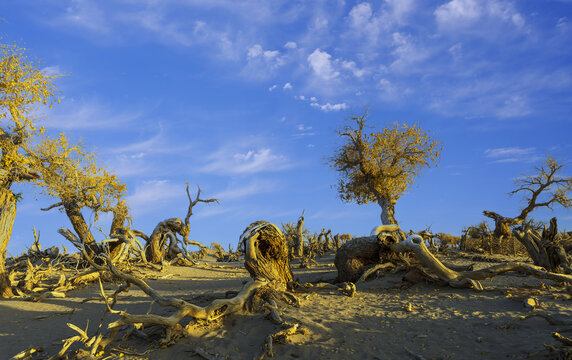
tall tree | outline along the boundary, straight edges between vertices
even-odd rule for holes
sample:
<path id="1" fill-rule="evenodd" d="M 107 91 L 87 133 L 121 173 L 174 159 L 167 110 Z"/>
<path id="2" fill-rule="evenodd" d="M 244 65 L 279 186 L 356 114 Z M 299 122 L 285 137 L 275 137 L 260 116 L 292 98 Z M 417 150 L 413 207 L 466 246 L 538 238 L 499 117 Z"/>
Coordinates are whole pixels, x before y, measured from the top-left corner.
<path id="1" fill-rule="evenodd" d="M 410 126 L 404 124 L 394 123 L 380 131 L 374 131 L 368 134 L 363 130 L 367 127 L 367 110 L 363 115 L 353 116 L 347 120 L 347 124 L 336 133 L 345 141 L 329 160 L 329 165 L 334 168 L 340 173 L 337 188 L 341 199 L 348 202 L 354 201 L 360 204 L 375 202 L 381 207 L 381 224 L 397 224 L 394 207 L 397 201 L 403 193 L 412 183 L 422 169 L 436 163 L 440 157 L 441 148 L 438 141 L 432 139 L 416 125 Z"/>
<path id="2" fill-rule="evenodd" d="M 30 168 L 30 159 L 26 149 L 30 142 L 45 130 L 36 124 L 35 110 L 42 105 L 51 105 L 55 99 L 54 94 L 55 90 L 54 81 L 56 77 L 42 72 L 39 68 L 39 64 L 29 60 L 23 49 L 14 45 L 2 44 L 0 57 L 0 194 L 0 297 L 7 297 L 12 296 L 9 280 L 5 270 L 6 249 L 11 236 L 14 221 L 16 213 L 16 200 L 19 196 L 11 190 L 13 184 L 37 179 L 39 175 Z"/>
<path id="3" fill-rule="evenodd" d="M 509 193 L 511 195 L 524 194 L 524 199 L 527 205 L 523 208 L 518 216 L 512 218 L 502 216 L 495 212 L 489 211 L 483 211 L 484 215 L 495 220 L 495 225 L 494 236 L 498 238 L 509 238 L 511 234 L 510 226 L 518 225 L 524 222 L 529 214 L 535 209 L 541 207 L 546 207 L 550 209 L 555 205 L 559 205 L 566 208 L 572 207 L 572 200 L 568 195 L 572 189 L 572 177 L 567 177 L 560 175 L 563 165 L 558 163 L 555 159 L 547 155 L 543 166 L 535 168 L 536 174 L 517 178 L 515 181 L 516 189 Z"/>

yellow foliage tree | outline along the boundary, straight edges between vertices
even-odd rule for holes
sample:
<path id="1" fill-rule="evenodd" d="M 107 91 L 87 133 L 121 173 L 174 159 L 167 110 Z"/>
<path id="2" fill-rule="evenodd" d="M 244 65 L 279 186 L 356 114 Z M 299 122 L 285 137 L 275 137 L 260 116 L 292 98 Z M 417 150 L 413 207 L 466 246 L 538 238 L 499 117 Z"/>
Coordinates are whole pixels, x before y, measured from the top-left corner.
<path id="1" fill-rule="evenodd" d="M 13 224 L 15 218 L 17 194 L 14 194 L 10 187 L 15 183 L 33 180 L 38 178 L 38 174 L 30 167 L 31 163 L 30 158 L 26 149 L 31 141 L 44 131 L 42 127 L 37 126 L 34 112 L 38 107 L 52 104 L 56 99 L 54 95 L 55 87 L 53 82 L 56 76 L 46 74 L 41 71 L 38 64 L 28 59 L 23 49 L 14 45 L 2 44 L 0 58 L 0 207 L 0 297 L 11 297 L 12 293 L 5 269 L 5 251 L 11 236 Z"/>
<path id="2" fill-rule="evenodd" d="M 342 145 L 329 160 L 329 165 L 337 170 L 340 174 L 337 186 L 340 198 L 347 202 L 354 201 L 360 204 L 375 202 L 381 207 L 381 224 L 397 224 L 394 208 L 397 201 L 403 193 L 413 182 L 423 168 L 428 167 L 439 160 L 442 148 L 437 140 L 432 139 L 416 125 L 410 126 L 404 124 L 394 123 L 380 131 L 367 133 L 363 129 L 367 127 L 367 110 L 363 115 L 353 116 L 347 120 L 347 124 L 336 133 L 345 140 Z"/>
<path id="3" fill-rule="evenodd" d="M 64 210 L 80 240 L 85 245 L 94 244 L 95 241 L 81 211 L 86 208 L 94 212 L 94 220 L 97 221 L 100 212 L 114 212 L 111 234 L 118 227 L 122 227 L 127 215 L 127 209 L 123 200 L 126 193 L 126 185 L 120 182 L 116 175 L 110 173 L 105 169 L 97 165 L 95 154 L 86 150 L 83 144 L 71 145 L 65 135 L 61 134 L 58 138 L 52 139 L 46 137 L 39 145 L 28 152 L 32 161 L 32 168 L 36 169 L 41 176 L 33 182 L 40 187 L 45 194 L 58 198 L 59 202 L 43 210 L 48 210 L 59 207 Z"/>

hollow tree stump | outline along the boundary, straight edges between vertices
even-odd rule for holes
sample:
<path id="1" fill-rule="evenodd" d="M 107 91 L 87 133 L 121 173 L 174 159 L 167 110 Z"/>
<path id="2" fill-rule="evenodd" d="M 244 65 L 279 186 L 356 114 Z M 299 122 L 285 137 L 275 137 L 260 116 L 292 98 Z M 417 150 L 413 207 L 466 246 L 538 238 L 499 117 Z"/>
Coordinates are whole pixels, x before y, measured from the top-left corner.
<path id="1" fill-rule="evenodd" d="M 402 240 L 403 236 L 396 226 L 389 225 L 383 228 L 377 236 L 372 236 L 355 238 L 343 244 L 336 253 L 334 262 L 338 272 L 338 282 L 356 282 L 365 271 L 370 267 L 389 260 L 396 257 L 391 249 L 391 245 Z"/>
<path id="2" fill-rule="evenodd" d="M 280 230 L 276 225 L 265 221 L 256 221 L 248 226 L 240 237 L 239 243 L 244 241 L 246 249 L 245 258 L 245 267 L 252 278 L 263 278 L 274 284 L 274 288 L 280 288 L 285 289 L 287 283 L 293 281 L 293 276 L 290 265 L 288 248 L 284 234 Z"/>

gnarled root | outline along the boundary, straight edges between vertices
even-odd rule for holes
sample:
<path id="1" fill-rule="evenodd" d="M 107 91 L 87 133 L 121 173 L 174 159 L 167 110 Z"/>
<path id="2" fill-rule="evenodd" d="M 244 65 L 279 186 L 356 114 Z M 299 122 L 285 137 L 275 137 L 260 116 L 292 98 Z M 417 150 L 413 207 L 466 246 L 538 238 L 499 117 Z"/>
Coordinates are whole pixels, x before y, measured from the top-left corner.
<path id="1" fill-rule="evenodd" d="M 446 281 L 450 286 L 457 287 L 471 287 L 480 290 L 484 289 L 478 280 L 488 279 L 501 274 L 512 271 L 522 272 L 534 276 L 538 278 L 549 279 L 561 282 L 572 283 L 572 275 L 560 274 L 548 272 L 540 267 L 518 262 L 504 263 L 492 266 L 484 269 L 473 271 L 456 271 L 447 267 L 442 263 L 428 250 L 420 236 L 416 235 L 410 235 L 406 240 L 392 245 L 391 248 L 394 252 L 412 251 L 421 264 L 440 279 Z"/>

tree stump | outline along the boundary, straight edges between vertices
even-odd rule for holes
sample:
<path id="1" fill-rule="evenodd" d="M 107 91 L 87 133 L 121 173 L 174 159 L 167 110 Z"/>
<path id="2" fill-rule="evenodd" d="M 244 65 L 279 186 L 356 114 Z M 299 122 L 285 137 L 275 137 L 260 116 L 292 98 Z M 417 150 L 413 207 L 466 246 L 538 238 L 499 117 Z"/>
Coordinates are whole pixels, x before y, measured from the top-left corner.
<path id="1" fill-rule="evenodd" d="M 528 230 L 524 233 L 514 232 L 515 237 L 524 245 L 533 261 L 535 265 L 543 267 L 550 272 L 563 273 L 572 273 L 571 263 L 572 263 L 561 242 L 561 236 L 557 230 L 557 219 L 552 217 L 549 228 L 544 230 L 542 234 L 532 230 Z"/>
<path id="2" fill-rule="evenodd" d="M 338 271 L 338 282 L 356 282 L 360 277 L 368 268 L 389 260 L 395 258 L 396 256 L 391 249 L 391 245 L 396 243 L 402 240 L 402 235 L 398 228 L 395 230 L 395 226 L 389 226 L 388 231 L 384 228 L 377 236 L 372 236 L 355 238 L 343 244 L 336 253 L 335 260 L 335 265 Z"/>
<path id="3" fill-rule="evenodd" d="M 245 258 L 245 267 L 253 279 L 262 278 L 276 284 L 274 287 L 277 290 L 282 290 L 286 288 L 286 284 L 293 281 L 293 276 L 290 265 L 288 249 L 285 236 L 277 226 L 271 223 L 264 221 L 256 221 L 248 226 L 240 237 L 239 243 L 244 241 L 246 249 Z"/>

